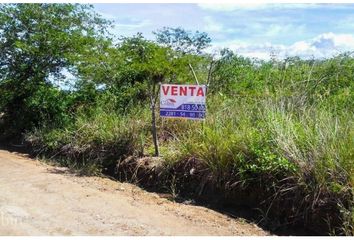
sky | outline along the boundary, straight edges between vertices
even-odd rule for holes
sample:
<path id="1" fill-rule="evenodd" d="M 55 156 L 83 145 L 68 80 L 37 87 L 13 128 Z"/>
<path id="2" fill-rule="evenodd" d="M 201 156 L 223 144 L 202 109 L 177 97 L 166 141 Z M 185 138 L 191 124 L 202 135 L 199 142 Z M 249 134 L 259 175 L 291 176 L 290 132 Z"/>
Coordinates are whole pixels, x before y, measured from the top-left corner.
<path id="1" fill-rule="evenodd" d="M 94 4 L 95 10 L 105 18 L 114 22 L 114 28 L 110 31 L 117 36 L 131 36 L 140 31 L 147 39 L 154 39 L 153 31 L 166 27 L 181 27 L 187 30 L 207 32 L 212 39 L 212 47 L 207 50 L 213 52 L 225 47 L 231 49 L 240 55 L 268 60 L 272 55 L 281 58 L 296 56 L 306 59 L 317 58 L 327 58 L 345 51 L 354 51 L 354 4 L 292 4 L 288 3 L 278 4 L 219 4 L 215 3 L 187 4 L 182 3 L 176 4 L 134 4 L 110 3 L 108 4 Z"/>

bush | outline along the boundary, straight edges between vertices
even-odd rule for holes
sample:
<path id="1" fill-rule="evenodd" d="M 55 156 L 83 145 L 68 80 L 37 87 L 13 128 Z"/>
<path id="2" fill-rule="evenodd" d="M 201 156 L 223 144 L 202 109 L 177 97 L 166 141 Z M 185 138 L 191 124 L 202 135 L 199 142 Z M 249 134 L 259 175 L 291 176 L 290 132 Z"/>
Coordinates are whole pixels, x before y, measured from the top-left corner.
<path id="1" fill-rule="evenodd" d="M 147 130 L 146 109 L 137 109 L 137 113 L 133 113 L 123 116 L 97 108 L 87 112 L 78 113 L 74 122 L 70 125 L 62 129 L 52 128 L 39 129 L 27 135 L 26 139 L 34 148 L 37 153 L 44 153 L 48 156 L 57 158 L 60 157 L 66 160 L 71 159 L 69 164 L 77 168 L 86 168 L 93 165 L 97 167 L 97 171 L 107 170 L 112 171 L 119 160 L 129 155 L 142 155 L 143 147 Z"/>

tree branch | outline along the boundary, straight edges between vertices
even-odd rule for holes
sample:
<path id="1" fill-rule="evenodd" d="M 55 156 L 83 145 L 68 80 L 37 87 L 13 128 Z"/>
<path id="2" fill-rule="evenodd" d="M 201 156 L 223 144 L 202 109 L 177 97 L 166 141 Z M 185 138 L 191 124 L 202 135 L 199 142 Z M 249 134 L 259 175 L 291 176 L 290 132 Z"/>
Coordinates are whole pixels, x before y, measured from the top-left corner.
<path id="1" fill-rule="evenodd" d="M 212 71 L 214 62 L 213 59 L 210 63 L 209 68 L 207 82 L 207 86 L 209 86 L 211 79 Z"/>
<path id="2" fill-rule="evenodd" d="M 189 67 L 191 70 L 195 79 L 197 84 L 199 85 L 199 82 L 193 68 L 191 64 L 189 62 Z"/>

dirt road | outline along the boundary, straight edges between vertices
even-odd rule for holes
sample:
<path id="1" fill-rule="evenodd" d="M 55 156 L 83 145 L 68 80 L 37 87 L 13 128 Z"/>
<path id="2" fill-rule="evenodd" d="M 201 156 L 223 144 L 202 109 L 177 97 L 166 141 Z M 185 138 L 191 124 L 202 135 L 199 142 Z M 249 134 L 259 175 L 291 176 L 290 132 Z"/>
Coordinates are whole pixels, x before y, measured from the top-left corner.
<path id="1" fill-rule="evenodd" d="M 269 234 L 255 225 L 247 223 L 241 219 L 233 219 L 203 207 L 175 203 L 160 197 L 156 194 L 149 193 L 131 184 L 117 182 L 106 178 L 94 177 L 80 177 L 70 173 L 64 168 L 53 167 L 32 159 L 5 151 L 0 150 L 0 235 L 265 235 Z"/>

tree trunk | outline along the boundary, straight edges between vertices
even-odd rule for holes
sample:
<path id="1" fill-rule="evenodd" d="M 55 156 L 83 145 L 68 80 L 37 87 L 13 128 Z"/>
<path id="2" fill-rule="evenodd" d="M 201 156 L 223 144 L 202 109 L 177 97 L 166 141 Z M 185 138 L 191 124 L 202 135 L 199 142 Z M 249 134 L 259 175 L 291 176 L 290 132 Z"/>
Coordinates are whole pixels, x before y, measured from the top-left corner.
<path id="1" fill-rule="evenodd" d="M 152 108 L 152 129 L 153 141 L 155 149 L 155 153 L 154 156 L 158 157 L 159 155 L 159 150 L 157 136 L 156 121 L 155 108 L 155 104 Z"/>
<path id="2" fill-rule="evenodd" d="M 154 96 L 155 94 L 156 84 L 153 84 L 153 86 L 152 93 L 150 97 L 151 102 L 150 109 L 151 107 L 152 124 L 152 128 L 151 128 L 153 140 L 155 151 L 155 152 L 154 156 L 157 157 L 159 156 L 159 151 L 157 135 L 156 122 L 156 115 L 155 111 L 156 105 L 156 97 Z"/>

